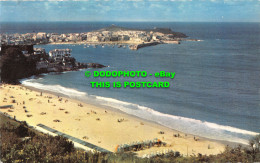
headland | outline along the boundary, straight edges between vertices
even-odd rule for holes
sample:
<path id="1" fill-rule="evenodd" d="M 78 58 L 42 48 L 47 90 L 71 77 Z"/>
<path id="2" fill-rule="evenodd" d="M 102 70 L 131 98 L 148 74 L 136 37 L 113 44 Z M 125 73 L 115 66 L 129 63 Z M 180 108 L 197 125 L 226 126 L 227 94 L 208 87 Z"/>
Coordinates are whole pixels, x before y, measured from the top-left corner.
<path id="1" fill-rule="evenodd" d="M 187 40 L 198 41 L 195 39 L 184 39 L 188 36 L 183 33 L 173 31 L 169 28 L 163 28 L 143 29 L 139 29 L 120 27 L 113 25 L 97 30 L 89 32 L 77 33 L 52 33 L 40 32 L 36 33 L 16 34 L 1 34 L 1 44 L 13 44 L 17 45 L 26 44 L 86 44 L 95 46 L 98 45 L 104 46 L 105 45 L 110 45 L 120 47 L 128 46 L 132 50 L 137 50 L 144 47 L 157 45 L 158 44 L 180 44 L 181 41 Z"/>

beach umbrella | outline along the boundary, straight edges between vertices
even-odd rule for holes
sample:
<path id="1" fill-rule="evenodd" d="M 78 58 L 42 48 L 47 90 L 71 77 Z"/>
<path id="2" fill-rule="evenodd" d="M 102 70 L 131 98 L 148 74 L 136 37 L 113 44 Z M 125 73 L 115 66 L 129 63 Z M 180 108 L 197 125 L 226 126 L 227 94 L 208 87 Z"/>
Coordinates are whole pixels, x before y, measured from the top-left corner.
<path id="1" fill-rule="evenodd" d="M 119 145 L 117 145 L 115 149 L 115 152 L 119 152 Z"/>

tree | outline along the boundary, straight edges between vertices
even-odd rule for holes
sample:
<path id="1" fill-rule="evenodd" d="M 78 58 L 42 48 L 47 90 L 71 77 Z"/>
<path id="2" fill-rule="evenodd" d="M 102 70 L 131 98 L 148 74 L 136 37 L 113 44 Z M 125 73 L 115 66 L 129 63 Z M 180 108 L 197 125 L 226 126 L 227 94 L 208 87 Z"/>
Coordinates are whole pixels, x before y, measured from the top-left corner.
<path id="1" fill-rule="evenodd" d="M 254 160 L 256 160 L 260 159 L 260 134 L 254 137 L 249 140 L 249 144 L 251 148 L 251 153 L 253 157 Z"/>
<path id="2" fill-rule="evenodd" d="M 35 69 L 36 65 L 33 61 L 28 61 L 27 59 L 22 53 L 21 49 L 20 49 L 17 47 L 8 47 L 4 52 L 1 57 L 0 63 L 1 67 L 1 78 L 2 82 L 11 83 L 15 84 L 18 83 L 19 83 L 18 80 L 19 79 L 30 76 Z"/>

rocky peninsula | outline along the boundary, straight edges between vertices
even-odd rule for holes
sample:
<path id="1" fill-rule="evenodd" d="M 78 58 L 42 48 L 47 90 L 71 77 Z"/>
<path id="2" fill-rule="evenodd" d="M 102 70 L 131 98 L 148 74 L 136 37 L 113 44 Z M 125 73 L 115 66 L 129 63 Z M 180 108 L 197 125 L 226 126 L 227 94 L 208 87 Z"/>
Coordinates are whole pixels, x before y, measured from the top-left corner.
<path id="1" fill-rule="evenodd" d="M 40 32 L 36 33 L 16 34 L 1 34 L 0 36 L 2 45 L 5 44 L 21 45 L 34 44 L 89 44 L 94 46 L 99 45 L 103 46 L 106 44 L 119 47 L 123 47 L 128 46 L 132 50 L 136 50 L 143 47 L 156 45 L 159 44 L 180 44 L 181 41 L 185 40 L 184 38 L 189 37 L 182 33 L 173 31 L 169 28 L 163 28 L 143 29 L 139 29 L 120 27 L 113 25 L 97 30 L 89 32 L 77 33 L 61 33 L 63 34 L 55 33 L 50 33 Z"/>

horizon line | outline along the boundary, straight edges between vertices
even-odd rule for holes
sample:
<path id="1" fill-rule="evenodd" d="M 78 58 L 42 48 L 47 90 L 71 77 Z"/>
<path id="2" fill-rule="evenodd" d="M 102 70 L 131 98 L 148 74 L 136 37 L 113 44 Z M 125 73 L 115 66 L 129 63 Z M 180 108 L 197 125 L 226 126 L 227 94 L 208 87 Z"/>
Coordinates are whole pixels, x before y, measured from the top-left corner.
<path id="1" fill-rule="evenodd" d="M 155 22 L 162 23 L 193 23 L 260 23 L 260 21 L 155 21 L 157 20 L 152 21 L 138 20 L 131 21 L 118 20 L 120 21 L 103 20 L 95 20 L 87 21 L 89 20 L 79 21 L 74 21 L 72 20 L 66 21 L 60 20 L 62 21 L 0 21 L 0 23 L 43 23 L 52 22 L 50 23 L 57 22 L 65 22 L 63 23 L 70 22 L 128 22 L 132 23 L 131 22 L 135 23 L 146 22 L 157 23 Z"/>

